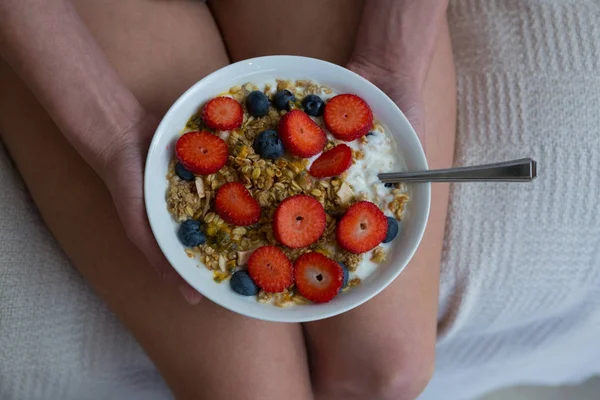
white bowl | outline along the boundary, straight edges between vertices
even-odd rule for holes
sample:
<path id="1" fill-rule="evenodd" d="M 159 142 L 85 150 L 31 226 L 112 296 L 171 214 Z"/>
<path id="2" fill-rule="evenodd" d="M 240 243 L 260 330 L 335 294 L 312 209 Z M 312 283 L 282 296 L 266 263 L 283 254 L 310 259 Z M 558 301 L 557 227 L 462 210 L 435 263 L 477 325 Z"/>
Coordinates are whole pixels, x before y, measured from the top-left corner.
<path id="1" fill-rule="evenodd" d="M 145 201 L 150 225 L 158 243 L 169 262 L 188 283 L 207 298 L 228 309 L 246 316 L 270 321 L 289 322 L 306 322 L 330 317 L 352 309 L 372 298 L 387 286 L 400 274 L 412 257 L 420 242 L 427 223 L 430 204 L 430 184 L 410 184 L 411 199 L 408 204 L 400 232 L 387 256 L 387 262 L 382 265 L 358 286 L 327 303 L 279 308 L 271 305 L 258 303 L 254 297 L 244 297 L 233 292 L 228 282 L 214 283 L 212 274 L 196 259 L 188 258 L 176 235 L 178 226 L 167 211 L 165 195 L 168 183 L 165 177 L 174 152 L 174 145 L 187 121 L 202 104 L 233 86 L 276 78 L 287 79 L 310 79 L 333 89 L 335 93 L 353 93 L 363 98 L 371 107 L 377 119 L 383 123 L 394 136 L 408 170 L 423 170 L 428 168 L 424 153 L 416 134 L 400 109 L 378 88 L 358 75 L 342 67 L 320 60 L 294 56 L 270 56 L 246 60 L 225 67 L 207 76 L 189 89 L 173 104 L 158 127 L 148 153 L 145 172 Z"/>

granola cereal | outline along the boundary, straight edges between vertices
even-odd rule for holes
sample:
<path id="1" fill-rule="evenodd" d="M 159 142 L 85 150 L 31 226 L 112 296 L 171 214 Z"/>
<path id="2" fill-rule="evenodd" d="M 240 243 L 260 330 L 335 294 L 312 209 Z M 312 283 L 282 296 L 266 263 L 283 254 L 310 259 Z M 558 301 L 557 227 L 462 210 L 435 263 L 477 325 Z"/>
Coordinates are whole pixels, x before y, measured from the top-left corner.
<path id="1" fill-rule="evenodd" d="M 409 198 L 406 185 L 385 186 L 376 179 L 375 166 L 380 171 L 392 169 L 396 164 L 395 143 L 380 123 L 375 120 L 369 134 L 347 144 L 352 147 L 352 164 L 346 172 L 334 177 L 316 178 L 310 174 L 310 166 L 317 157 L 299 158 L 286 154 L 275 159 L 264 158 L 257 153 L 255 142 L 260 134 L 269 130 L 276 131 L 282 117 L 289 112 L 303 109 L 303 99 L 312 94 L 326 100 L 334 95 L 332 90 L 309 80 L 278 80 L 260 86 L 251 82 L 231 87 L 228 92 L 220 94 L 238 101 L 243 111 L 241 126 L 230 131 L 216 131 L 209 128 L 202 119 L 202 108 L 190 118 L 181 132 L 209 131 L 219 136 L 227 144 L 228 156 L 225 165 L 215 173 L 205 175 L 197 174 L 192 181 L 181 179 L 176 172 L 177 157 L 173 158 L 168 170 L 167 208 L 175 221 L 181 222 L 191 219 L 200 221 L 205 242 L 185 250 L 195 257 L 208 269 L 213 271 L 214 281 L 219 283 L 229 279 L 234 272 L 245 268 L 254 250 L 265 245 L 278 245 L 292 262 L 304 253 L 317 252 L 344 265 L 351 272 L 350 280 L 342 292 L 352 289 L 386 258 L 389 245 L 383 243 L 365 254 L 355 254 L 339 247 L 336 241 L 336 227 L 339 219 L 352 204 L 362 200 L 371 201 L 390 217 L 401 220 Z M 278 205 L 286 198 L 301 194 L 314 198 L 322 205 L 326 215 L 325 229 L 317 242 L 302 248 L 289 248 L 279 243 L 273 230 L 273 215 Z M 257 222 L 248 226 L 238 226 L 225 222 L 214 209 L 216 193 L 224 184 L 239 181 L 261 207 L 261 215 Z M 250 116 L 245 101 L 250 92 L 261 91 L 270 99 L 276 91 L 288 90 L 296 99 L 289 104 L 290 111 L 279 110 L 271 104 L 263 117 Z M 281 307 L 311 303 L 293 285 L 281 292 L 272 294 L 260 289 L 256 295 L 257 301 Z M 327 141 L 323 149 L 327 152 L 342 142 L 327 132 Z M 318 117 L 312 119 L 325 130 L 323 120 Z"/>

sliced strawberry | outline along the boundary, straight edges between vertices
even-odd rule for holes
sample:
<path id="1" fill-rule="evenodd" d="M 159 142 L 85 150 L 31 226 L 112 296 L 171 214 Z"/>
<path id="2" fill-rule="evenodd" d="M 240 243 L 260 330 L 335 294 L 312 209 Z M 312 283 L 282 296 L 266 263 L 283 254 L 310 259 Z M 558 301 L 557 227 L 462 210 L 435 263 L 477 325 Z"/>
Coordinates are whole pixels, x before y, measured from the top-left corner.
<path id="1" fill-rule="evenodd" d="M 334 97 L 326 104 L 324 114 L 324 121 L 327 128 L 337 139 L 347 141 L 352 141 L 361 137 L 367 134 L 373 125 L 373 114 L 368 104 L 358 96 L 351 94 L 342 94 Z"/>
<path id="2" fill-rule="evenodd" d="M 280 138 L 284 145 L 285 149 L 295 156 L 306 158 L 311 157 L 321 152 L 326 143 L 327 139 L 325 132 L 305 113 L 299 110 L 292 110 L 283 116 L 279 123 L 278 131 Z"/>
<path id="3" fill-rule="evenodd" d="M 287 246 L 293 248 L 300 248 L 308 246 L 316 242 L 324 232 L 326 225 L 326 215 L 323 206 L 317 200 L 310 196 L 306 195 L 297 195 L 285 199 L 277 208 L 273 217 L 273 229 L 275 237 L 278 241 Z"/>
<path id="4" fill-rule="evenodd" d="M 323 153 L 314 161 L 309 170 L 310 174 L 315 177 L 320 178 L 336 176 L 347 170 L 352 164 L 352 151 L 350 147 L 344 144 L 341 144 L 328 151 Z"/>
<path id="5" fill-rule="evenodd" d="M 251 225 L 259 221 L 261 213 L 260 205 L 252 196 L 245 186 L 238 182 L 232 182 L 224 185 L 217 190 L 215 201 L 215 210 L 220 217 L 226 222 L 234 225 L 243 226 Z"/>
<path id="6" fill-rule="evenodd" d="M 388 227 L 387 219 L 381 210 L 374 204 L 367 201 L 361 201 L 354 204 L 347 210 L 338 223 L 336 234 L 338 244 L 346 250 L 352 253 L 358 254 L 366 252 L 374 248 L 382 242 L 386 236 Z"/>
<path id="7" fill-rule="evenodd" d="M 211 133 L 203 131 L 201 132 L 196 131 L 183 134 L 178 140 L 176 144 L 176 156 L 180 162 L 187 170 L 200 175 L 209 175 L 218 171 L 225 165 L 228 159 L 228 146 L 221 138 Z"/>
<path id="8" fill-rule="evenodd" d="M 302 254 L 294 264 L 294 275 L 298 291 L 307 299 L 317 303 L 323 303 L 328 302 L 336 296 L 343 285 L 344 275 L 342 267 L 336 262 L 321 254 L 316 252 Z"/>
<path id="9" fill-rule="evenodd" d="M 222 131 L 235 129 L 241 126 L 243 119 L 243 110 L 241 105 L 235 100 L 229 97 L 218 97 L 209 101 L 204 107 L 202 117 L 205 124 L 209 127 L 213 129 Z"/>
<path id="10" fill-rule="evenodd" d="M 266 292 L 274 293 L 283 291 L 293 283 L 293 267 L 291 262 L 283 252 L 283 251 L 274 246 L 263 246 L 255 250 L 250 257 L 248 261 L 248 272 L 255 284 Z"/>

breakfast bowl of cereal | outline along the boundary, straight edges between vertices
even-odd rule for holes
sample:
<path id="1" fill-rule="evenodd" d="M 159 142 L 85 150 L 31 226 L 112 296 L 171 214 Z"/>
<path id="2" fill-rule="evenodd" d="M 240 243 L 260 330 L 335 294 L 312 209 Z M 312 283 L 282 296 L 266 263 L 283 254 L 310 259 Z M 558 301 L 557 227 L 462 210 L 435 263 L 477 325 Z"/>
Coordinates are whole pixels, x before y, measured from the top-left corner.
<path id="1" fill-rule="evenodd" d="M 430 200 L 429 183 L 383 184 L 376 175 L 383 172 L 427 169 L 426 158 L 417 136 L 402 112 L 383 92 L 366 80 L 345 68 L 320 60 L 294 56 L 268 56 L 242 61 L 220 69 L 195 84 L 176 101 L 159 124 L 148 152 L 144 179 L 146 208 L 151 228 L 166 258 L 183 279 L 208 299 L 235 312 L 258 319 L 283 322 L 303 322 L 327 318 L 355 308 L 383 290 L 402 272 L 418 247 L 427 223 Z"/>

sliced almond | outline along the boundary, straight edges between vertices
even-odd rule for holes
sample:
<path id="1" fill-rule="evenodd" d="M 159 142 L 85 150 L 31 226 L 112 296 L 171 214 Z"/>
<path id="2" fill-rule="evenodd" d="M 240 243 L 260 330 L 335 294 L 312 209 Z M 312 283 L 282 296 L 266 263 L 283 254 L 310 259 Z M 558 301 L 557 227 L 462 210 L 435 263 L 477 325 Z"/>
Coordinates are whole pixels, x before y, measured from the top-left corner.
<path id="1" fill-rule="evenodd" d="M 238 251 L 237 254 L 237 262 L 238 266 L 246 265 L 247 264 L 250 257 L 254 250 L 248 250 L 246 251 Z"/>
<path id="2" fill-rule="evenodd" d="M 210 192 L 206 194 L 206 196 L 204 208 L 202 215 L 204 216 L 208 212 L 210 205 Z"/>
<path id="3" fill-rule="evenodd" d="M 226 142 L 227 142 L 231 133 L 231 131 L 219 131 L 218 136 L 223 140 Z"/>
<path id="4" fill-rule="evenodd" d="M 336 194 L 340 201 L 340 204 L 347 204 L 352 200 L 354 196 L 354 192 L 350 186 L 344 182 L 340 185 L 340 186 Z"/>
<path id="5" fill-rule="evenodd" d="M 204 184 L 203 179 L 202 177 L 196 177 L 195 179 L 195 183 L 198 195 L 200 199 L 204 198 L 205 196 Z"/>

